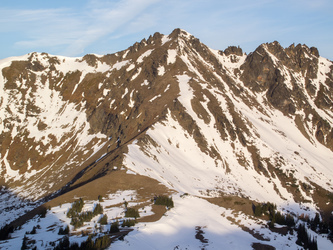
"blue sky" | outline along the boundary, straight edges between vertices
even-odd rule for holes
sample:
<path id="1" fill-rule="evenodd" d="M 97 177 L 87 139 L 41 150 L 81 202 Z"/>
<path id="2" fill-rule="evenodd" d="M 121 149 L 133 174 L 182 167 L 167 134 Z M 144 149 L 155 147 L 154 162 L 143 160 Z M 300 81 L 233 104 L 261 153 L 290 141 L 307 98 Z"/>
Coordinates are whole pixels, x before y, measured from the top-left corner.
<path id="1" fill-rule="evenodd" d="M 183 28 L 211 48 L 223 50 L 230 45 L 240 46 L 245 52 L 249 53 L 262 43 L 277 41 L 284 47 L 288 47 L 291 43 L 299 43 L 317 47 L 321 56 L 333 60 L 333 0 L 229 0 L 83 0 L 59 0 L 55 1 L 35 0 L 1 0 L 0 7 L 0 59 L 8 57 L 26 54 L 34 51 L 67 56 L 80 56 L 90 53 L 103 54 L 112 53 L 126 49 L 137 41 L 157 32 L 168 35 L 174 28 Z"/>

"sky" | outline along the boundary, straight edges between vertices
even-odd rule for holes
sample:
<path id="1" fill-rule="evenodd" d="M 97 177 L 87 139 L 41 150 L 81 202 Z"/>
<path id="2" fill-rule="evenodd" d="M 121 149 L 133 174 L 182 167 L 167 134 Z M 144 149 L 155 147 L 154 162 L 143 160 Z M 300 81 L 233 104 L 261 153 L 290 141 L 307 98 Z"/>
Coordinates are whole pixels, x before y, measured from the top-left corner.
<path id="1" fill-rule="evenodd" d="M 284 47 L 299 43 L 317 47 L 321 56 L 333 60 L 333 0 L 327 0 L 211 0 L 69 0 L 46 1 L 42 0 L 1 0 L 0 7 L 0 59 L 22 55 L 32 52 L 45 52 L 50 54 L 76 57 L 91 53 L 98 54 L 109 54 L 124 50 L 135 43 L 157 32 L 168 35 L 176 28 L 184 29 L 212 49 L 224 50 L 229 46 L 240 46 L 244 52 L 249 53 L 253 51 L 262 43 L 277 41 Z"/>

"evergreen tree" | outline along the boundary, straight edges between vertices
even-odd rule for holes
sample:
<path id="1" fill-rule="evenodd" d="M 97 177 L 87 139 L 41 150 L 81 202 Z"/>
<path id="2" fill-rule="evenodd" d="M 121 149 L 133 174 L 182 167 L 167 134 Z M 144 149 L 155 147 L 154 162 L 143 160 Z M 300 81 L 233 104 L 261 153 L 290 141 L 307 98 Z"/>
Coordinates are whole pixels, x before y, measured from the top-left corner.
<path id="1" fill-rule="evenodd" d="M 23 250 L 28 249 L 27 240 L 29 239 L 25 236 L 27 235 L 24 235 L 22 243 L 21 250 Z"/>
<path id="2" fill-rule="evenodd" d="M 129 219 L 127 220 L 123 220 L 122 227 L 130 227 L 135 225 L 136 221 L 134 220 Z"/>
<path id="3" fill-rule="evenodd" d="M 114 221 L 111 225 L 110 229 L 110 233 L 115 233 L 120 231 L 119 228 L 119 224 L 117 220 L 115 223 Z"/>
<path id="4" fill-rule="evenodd" d="M 80 249 L 94 249 L 94 243 L 92 239 L 91 235 L 89 235 L 88 239 L 84 242 L 81 243 Z"/>
<path id="5" fill-rule="evenodd" d="M 96 239 L 94 243 L 94 249 L 104 249 L 108 247 L 111 243 L 111 240 L 108 235 L 103 235 L 105 236 Z"/>
<path id="6" fill-rule="evenodd" d="M 318 250 L 317 240 L 314 236 L 312 240 L 311 239 L 309 240 L 308 249 L 311 250 Z"/>
<path id="7" fill-rule="evenodd" d="M 4 240 L 8 239 L 8 237 L 10 233 L 13 233 L 14 229 L 14 227 L 12 226 L 10 226 L 6 224 L 6 225 L 1 228 L 0 231 L 0 240 Z"/>
<path id="8" fill-rule="evenodd" d="M 36 234 L 36 227 L 35 225 L 30 233 L 31 234 Z"/>
<path id="9" fill-rule="evenodd" d="M 71 218 L 75 216 L 80 213 L 81 213 L 82 209 L 84 205 L 84 201 L 81 197 L 80 199 L 72 203 L 72 206 L 67 213 L 67 217 Z"/>
<path id="10" fill-rule="evenodd" d="M 258 217 L 262 216 L 262 207 L 259 205 L 255 206 L 255 208 L 254 214 L 257 218 Z"/>
<path id="11" fill-rule="evenodd" d="M 329 237 L 333 239 L 333 215 L 331 215 L 329 219 L 328 225 L 329 233 Z"/>
<path id="12" fill-rule="evenodd" d="M 297 232 L 297 239 L 296 244 L 310 250 L 316 250 L 318 249 L 317 242 L 316 238 L 311 239 L 311 236 L 308 234 L 307 229 L 306 229 L 304 224 L 300 224 L 298 227 Z"/>
<path id="13" fill-rule="evenodd" d="M 317 212 L 315 218 L 310 221 L 310 224 L 311 230 L 316 231 L 317 231 L 317 229 L 321 221 L 319 216 L 319 212 L 318 214 Z"/>
<path id="14" fill-rule="evenodd" d="M 47 213 L 47 208 L 46 207 L 42 207 L 42 208 L 39 214 L 40 214 L 41 218 L 45 218 Z"/>
<path id="15" fill-rule="evenodd" d="M 64 230 L 61 226 L 59 229 L 58 234 L 61 235 L 68 235 L 69 233 L 69 227 L 68 224 L 65 228 Z"/>
<path id="16" fill-rule="evenodd" d="M 268 224 L 270 228 L 274 228 L 275 222 L 276 222 L 275 219 L 275 215 L 274 213 L 271 217 L 269 224 Z"/>
<path id="17" fill-rule="evenodd" d="M 287 227 L 291 227 L 295 226 L 295 221 L 293 216 L 289 214 L 287 214 L 285 218 L 285 225 L 289 226 Z"/>
<path id="18" fill-rule="evenodd" d="M 125 213 L 125 217 L 132 217 L 136 218 L 140 217 L 138 210 L 137 210 L 133 208 L 127 208 L 126 212 Z"/>
<path id="19" fill-rule="evenodd" d="M 66 237 L 62 238 L 58 244 L 54 249 L 55 250 L 60 250 L 69 249 L 70 245 L 69 237 L 68 236 L 64 236 Z"/>
<path id="20" fill-rule="evenodd" d="M 160 195 L 160 196 L 154 198 L 154 204 L 157 205 L 164 205 L 170 208 L 174 207 L 174 203 L 173 202 L 172 197 L 169 197 L 164 195 Z"/>
<path id="21" fill-rule="evenodd" d="M 300 224 L 297 229 L 297 239 L 296 244 L 301 245 L 299 246 L 304 246 L 308 244 L 308 236 L 307 231 L 304 224 Z"/>
<path id="22" fill-rule="evenodd" d="M 80 248 L 82 247 L 76 242 L 74 242 L 70 244 L 69 249 L 72 250 L 79 250 L 84 248 Z"/>
<path id="23" fill-rule="evenodd" d="M 99 214 L 102 214 L 103 212 L 103 206 L 99 203 L 97 204 L 96 205 L 93 211 L 93 215 L 95 216 Z"/>
<path id="24" fill-rule="evenodd" d="M 106 214 L 104 214 L 100 219 L 98 222 L 99 223 L 102 225 L 106 225 L 107 223 L 108 218 Z"/>

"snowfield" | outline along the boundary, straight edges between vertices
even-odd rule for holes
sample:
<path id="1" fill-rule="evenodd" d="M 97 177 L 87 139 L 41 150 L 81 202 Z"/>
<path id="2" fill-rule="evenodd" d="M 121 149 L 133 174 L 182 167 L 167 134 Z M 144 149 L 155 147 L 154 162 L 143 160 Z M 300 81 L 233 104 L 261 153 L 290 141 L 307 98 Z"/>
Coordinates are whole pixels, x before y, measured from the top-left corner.
<path id="1" fill-rule="evenodd" d="M 296 243 L 296 235 L 283 236 L 277 233 L 273 233 L 265 226 L 259 226 L 258 222 L 241 213 L 237 214 L 232 211 L 212 204 L 203 199 L 197 197 L 191 196 L 178 197 L 174 196 L 175 207 L 168 211 L 158 222 L 150 223 L 139 223 L 135 230 L 125 237 L 124 241 L 119 241 L 111 245 L 110 249 L 254 249 L 250 246 L 254 243 L 268 244 L 278 249 L 297 249 L 300 247 Z M 258 240 L 250 234 L 241 229 L 233 220 L 253 230 L 257 233 L 264 236 L 265 240 Z M 330 249 L 332 244 L 329 240 L 322 238 L 318 238 L 318 249 Z M 197 234 L 200 229 L 202 233 Z"/>

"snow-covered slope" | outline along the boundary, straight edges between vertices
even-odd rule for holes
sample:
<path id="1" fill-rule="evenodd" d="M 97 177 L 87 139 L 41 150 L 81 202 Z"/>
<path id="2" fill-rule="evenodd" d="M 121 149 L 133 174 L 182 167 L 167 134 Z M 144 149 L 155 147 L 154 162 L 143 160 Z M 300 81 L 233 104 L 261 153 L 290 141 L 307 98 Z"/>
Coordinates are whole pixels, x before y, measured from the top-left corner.
<path id="1" fill-rule="evenodd" d="M 333 124 L 333 62 L 319 56 L 316 48 L 300 45 L 283 48 L 276 42 L 261 45 L 253 52 L 246 56 L 239 47 L 230 47 L 223 51 L 212 50 L 184 30 L 177 29 L 168 36 L 157 33 L 125 50 L 115 54 L 102 56 L 87 55 L 82 58 L 69 58 L 36 53 L 0 61 L 1 108 L 0 113 L 0 160 L 1 182 L 7 195 L 13 193 L 15 199 L 26 198 L 27 208 L 31 209 L 33 199 L 36 205 L 69 194 L 77 197 L 92 191 L 84 188 L 90 183 L 97 183 L 100 178 L 113 178 L 115 171 L 127 171 L 128 178 L 134 181 L 142 175 L 156 180 L 171 190 L 175 201 L 175 208 L 167 212 L 167 217 L 147 226 L 140 224 L 136 230 L 127 236 L 128 242 L 118 242 L 114 245 L 118 248 L 149 244 L 159 244 L 152 238 L 170 234 L 173 239 L 164 247 L 195 248 L 216 248 L 221 242 L 215 239 L 224 234 L 226 247 L 251 246 L 253 235 L 244 230 L 245 224 L 233 224 L 233 220 L 240 220 L 240 215 L 253 224 L 264 223 L 250 217 L 251 204 L 270 202 L 276 204 L 279 211 L 293 215 L 295 219 L 305 215 L 312 217 L 319 212 L 323 220 L 329 221 L 333 208 L 332 200 Z M 248 205 L 241 206 L 239 215 L 235 215 L 233 208 L 219 207 L 208 202 L 210 198 L 221 199 L 226 196 L 244 198 Z M 275 241 L 266 244 L 279 248 L 287 246 L 283 243 L 288 236 L 271 236 L 268 227 L 247 227 L 255 230 Z M 209 244 L 199 240 L 186 243 L 196 230 L 209 238 Z M 18 213 L 11 220 L 24 213 L 15 205 L 8 214 Z M 290 236 L 292 242 L 287 247 L 295 248 L 295 236 Z M 198 206 L 185 216 L 191 204 Z M 212 217 L 198 216 L 203 210 Z M 239 236 L 245 241 L 235 242 Z M 188 235 L 176 236 L 181 231 Z M 236 231 L 228 236 L 225 231 Z M 185 193 L 189 196 L 178 198 Z M 214 221 L 219 214 L 224 214 Z"/>
<path id="2" fill-rule="evenodd" d="M 62 170 L 69 169 L 82 163 L 98 150 L 107 137 L 100 133 L 91 133 L 83 101 L 77 104 L 65 99 L 59 88 L 67 84 L 64 77 L 79 69 L 81 77 L 87 71 L 103 70 L 103 67 L 95 69 L 83 62 L 79 62 L 73 58 L 52 57 L 48 55 L 33 53 L 32 54 L 9 60 L 5 60 L 1 62 L 2 73 L 0 79 L 2 89 L 1 96 L 1 119 L 0 130 L 3 138 L 1 149 L 1 164 L 2 176 L 6 184 L 13 183 L 19 187 L 20 196 L 31 198 L 37 198 L 49 193 L 49 189 L 54 185 L 55 180 L 63 175 Z M 16 73 L 16 67 L 25 67 L 22 72 Z"/>

